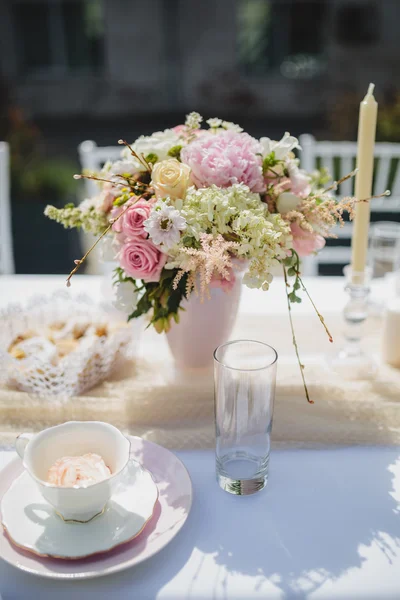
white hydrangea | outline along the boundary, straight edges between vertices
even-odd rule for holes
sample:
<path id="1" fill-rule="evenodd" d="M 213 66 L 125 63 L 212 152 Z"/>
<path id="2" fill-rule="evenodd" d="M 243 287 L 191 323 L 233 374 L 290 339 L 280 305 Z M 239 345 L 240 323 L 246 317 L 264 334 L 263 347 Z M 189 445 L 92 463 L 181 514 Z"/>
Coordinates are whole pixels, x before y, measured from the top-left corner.
<path id="1" fill-rule="evenodd" d="M 239 257 L 249 260 L 249 271 L 245 280 L 251 287 L 265 287 L 270 284 L 271 277 L 270 272 L 271 268 L 287 255 L 287 251 L 291 246 L 292 239 L 289 227 L 279 214 L 269 215 L 267 205 L 261 201 L 259 195 L 251 192 L 245 184 L 236 184 L 228 188 L 219 188 L 215 186 L 203 189 L 189 188 L 182 210 L 182 214 L 186 220 L 187 226 L 184 238 L 192 237 L 198 242 L 201 233 L 206 232 L 215 235 L 222 234 L 228 239 L 239 243 L 236 253 Z M 175 256 L 168 266 L 179 266 L 179 256 Z"/>
<path id="2" fill-rule="evenodd" d="M 141 136 L 133 143 L 131 147 L 137 154 L 147 156 L 150 154 L 155 154 L 159 162 L 168 158 L 168 151 L 175 146 L 183 144 L 178 134 L 171 129 L 167 129 L 163 131 L 156 132 L 149 136 Z M 131 160 L 137 164 L 129 149 L 125 147 L 121 152 L 121 156 L 125 159 Z M 142 165 L 140 170 L 144 170 Z"/>

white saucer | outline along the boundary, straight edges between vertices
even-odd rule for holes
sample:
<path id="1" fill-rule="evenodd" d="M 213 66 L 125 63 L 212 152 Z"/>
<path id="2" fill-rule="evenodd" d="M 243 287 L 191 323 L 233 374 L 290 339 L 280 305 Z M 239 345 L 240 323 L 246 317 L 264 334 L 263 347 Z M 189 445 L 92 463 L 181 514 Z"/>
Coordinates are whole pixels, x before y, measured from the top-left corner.
<path id="1" fill-rule="evenodd" d="M 86 524 L 64 522 L 44 499 L 35 483 L 25 470 L 13 483 L 3 497 L 1 504 L 2 524 L 9 538 L 14 544 L 39 556 L 68 559 L 84 558 L 110 550 L 133 539 L 140 534 L 153 514 L 158 497 L 158 489 L 151 475 L 137 462 L 131 459 L 122 484 L 108 503 L 103 514 Z"/>

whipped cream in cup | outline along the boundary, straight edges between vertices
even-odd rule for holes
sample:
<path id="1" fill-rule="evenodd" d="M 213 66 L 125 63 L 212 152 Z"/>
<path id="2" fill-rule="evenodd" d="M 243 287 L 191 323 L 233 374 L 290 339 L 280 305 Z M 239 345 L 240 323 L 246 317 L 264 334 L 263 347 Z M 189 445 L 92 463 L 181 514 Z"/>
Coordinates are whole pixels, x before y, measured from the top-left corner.
<path id="1" fill-rule="evenodd" d="M 69 487 L 86 487 L 95 483 L 102 481 L 110 476 L 111 472 L 100 455 L 92 453 L 88 453 L 82 456 L 69 456 L 58 459 L 50 469 L 48 473 L 47 482 L 58 486 Z"/>
<path id="2" fill-rule="evenodd" d="M 125 468 L 129 462 L 130 442 L 116 427 L 106 423 L 93 421 L 83 422 L 72 421 L 44 430 L 37 434 L 21 434 L 16 441 L 16 449 L 26 469 L 39 488 L 42 495 L 65 521 L 87 522 L 103 511 L 107 502 L 121 482 Z M 72 458 L 73 469 L 68 469 L 64 473 L 65 461 Z M 50 470 L 53 478 L 48 480 Z M 103 463 L 99 462 L 98 457 Z"/>

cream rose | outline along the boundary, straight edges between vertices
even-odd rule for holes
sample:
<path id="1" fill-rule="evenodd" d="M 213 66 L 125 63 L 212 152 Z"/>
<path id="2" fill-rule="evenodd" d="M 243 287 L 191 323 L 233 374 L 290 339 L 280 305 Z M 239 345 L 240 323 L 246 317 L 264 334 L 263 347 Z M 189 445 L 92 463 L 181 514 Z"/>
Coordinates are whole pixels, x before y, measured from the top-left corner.
<path id="1" fill-rule="evenodd" d="M 168 197 L 173 200 L 180 199 L 185 199 L 186 193 L 189 183 L 189 178 L 191 170 L 189 166 L 180 162 L 176 158 L 172 158 L 156 163 L 154 166 L 152 172 L 152 184 L 158 199 L 160 199 Z"/>

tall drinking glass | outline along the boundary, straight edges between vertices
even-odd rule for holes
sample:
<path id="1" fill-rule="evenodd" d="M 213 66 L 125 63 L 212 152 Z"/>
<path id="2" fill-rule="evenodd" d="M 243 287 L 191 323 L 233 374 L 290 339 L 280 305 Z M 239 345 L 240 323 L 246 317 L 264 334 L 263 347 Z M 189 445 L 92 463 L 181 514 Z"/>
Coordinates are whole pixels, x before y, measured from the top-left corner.
<path id="1" fill-rule="evenodd" d="M 396 271 L 400 268 L 400 223 L 387 221 L 373 223 L 371 227 L 370 252 L 370 261 L 372 269 L 372 277 L 375 278 L 383 277 L 388 273 Z"/>
<path id="2" fill-rule="evenodd" d="M 267 483 L 270 451 L 270 442 L 276 381 L 277 353 L 271 346 L 258 341 L 240 340 L 226 343 L 217 348 L 214 355 L 216 442 L 216 471 L 218 484 L 225 490 L 233 494 L 242 495 L 251 494 L 265 487 Z"/>

